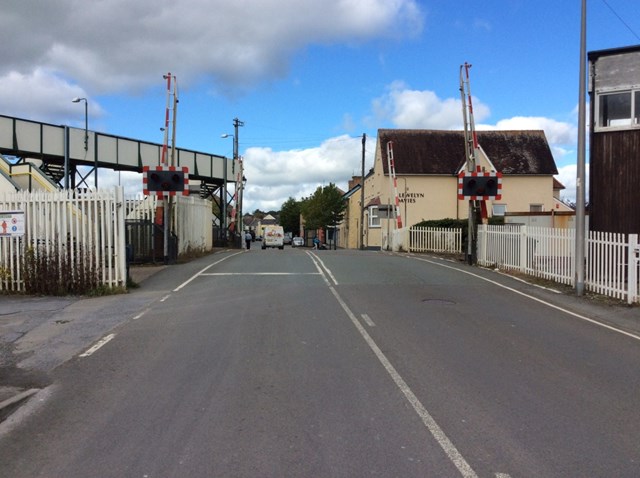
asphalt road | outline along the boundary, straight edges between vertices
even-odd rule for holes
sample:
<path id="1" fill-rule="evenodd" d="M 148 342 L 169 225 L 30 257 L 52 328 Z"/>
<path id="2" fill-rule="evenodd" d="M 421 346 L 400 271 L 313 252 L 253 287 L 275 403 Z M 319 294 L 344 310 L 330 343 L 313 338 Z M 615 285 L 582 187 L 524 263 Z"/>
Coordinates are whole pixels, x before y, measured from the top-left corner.
<path id="1" fill-rule="evenodd" d="M 636 402 L 640 388 L 640 335 L 603 317 L 595 317 L 572 301 L 488 271 L 436 259 L 361 251 L 255 250 L 217 254 L 199 263 L 199 270 L 176 269 L 154 279 L 158 295 L 132 310 L 94 346 L 51 371 L 50 385 L 26 406 L 10 429 L 0 435 L 0 476 L 14 477 L 427 477 L 472 476 L 493 477 L 640 477 L 640 413 Z"/>

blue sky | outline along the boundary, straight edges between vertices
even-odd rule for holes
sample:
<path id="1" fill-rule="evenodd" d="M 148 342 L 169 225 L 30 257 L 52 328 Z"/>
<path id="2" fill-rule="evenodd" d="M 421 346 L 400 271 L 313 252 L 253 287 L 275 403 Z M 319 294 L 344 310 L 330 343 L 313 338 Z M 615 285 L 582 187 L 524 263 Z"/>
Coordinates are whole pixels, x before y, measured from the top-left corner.
<path id="1" fill-rule="evenodd" d="M 177 146 L 232 157 L 232 138 L 222 139 L 222 133 L 233 133 L 232 122 L 235 116 L 246 123 L 239 131 L 239 149 L 246 167 L 245 211 L 278 209 L 289 196 L 299 199 L 312 193 L 318 185 L 332 182 L 345 189 L 349 177 L 360 172 L 361 134 L 367 133 L 367 169 L 371 167 L 378 128 L 462 129 L 458 71 L 464 62 L 472 63 L 471 84 L 478 129 L 544 129 L 560 172 L 558 177 L 567 187 L 565 198 L 573 198 L 576 162 L 580 0 L 494 0 L 478 1 L 410 0 L 146 0 L 55 1 L 11 0 L 0 6 L 0 113 L 34 120 L 84 127 L 84 109 L 69 100 L 77 96 L 89 98 L 89 128 L 96 131 L 162 143 L 166 96 L 165 72 L 175 74 L 179 87 Z M 640 44 L 640 2 L 625 0 L 588 0 L 587 49 L 596 50 Z M 140 177 L 125 175 L 127 193 L 142 189 Z M 116 178 L 105 174 L 101 186 Z"/>

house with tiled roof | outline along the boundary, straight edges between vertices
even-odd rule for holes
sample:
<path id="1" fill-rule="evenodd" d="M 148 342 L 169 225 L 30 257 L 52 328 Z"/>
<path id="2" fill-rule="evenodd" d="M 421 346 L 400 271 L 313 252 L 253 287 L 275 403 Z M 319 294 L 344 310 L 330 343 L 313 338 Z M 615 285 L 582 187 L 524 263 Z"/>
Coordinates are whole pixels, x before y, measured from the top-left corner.
<path id="1" fill-rule="evenodd" d="M 376 247 L 382 245 L 382 236 L 389 228 L 393 229 L 393 206 L 397 190 L 400 217 L 404 226 L 411 226 L 422 221 L 448 218 L 461 219 L 468 217 L 468 201 L 458 199 L 458 174 L 466 168 L 464 131 L 380 129 L 378 133 L 374 165 L 365 179 L 364 192 L 364 247 Z M 487 201 L 488 216 L 503 215 L 508 212 L 529 212 L 554 210 L 557 206 L 556 198 L 558 185 L 553 176 L 559 173 L 543 130 L 529 131 L 478 131 L 479 152 L 476 165 L 483 171 L 496 171 L 502 173 L 502 196 L 500 200 Z M 349 216 L 347 247 L 359 248 L 359 213 L 361 205 L 360 194 L 353 194 L 348 197 L 350 212 Z M 387 156 L 387 144 L 391 141 L 393 145 L 393 155 L 396 177 L 395 188 L 389 173 L 389 162 Z"/>

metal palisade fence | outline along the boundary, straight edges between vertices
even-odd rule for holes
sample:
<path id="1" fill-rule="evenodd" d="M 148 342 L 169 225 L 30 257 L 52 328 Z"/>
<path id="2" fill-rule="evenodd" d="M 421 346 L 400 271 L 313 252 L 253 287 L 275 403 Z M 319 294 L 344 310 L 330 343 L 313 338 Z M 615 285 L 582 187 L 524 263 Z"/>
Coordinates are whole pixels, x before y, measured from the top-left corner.
<path id="1" fill-rule="evenodd" d="M 65 281 L 82 281 L 89 277 L 98 285 L 113 287 L 126 285 L 125 220 L 123 188 L 117 187 L 111 190 L 103 190 L 84 192 L 69 190 L 54 192 L 16 192 L 0 194 L 0 214 L 7 218 L 12 217 L 22 220 L 24 226 L 14 231 L 9 228 L 0 229 L 0 291 L 28 292 L 28 281 L 41 274 L 41 268 L 29 266 L 34 264 L 55 263 L 56 267 L 46 269 L 60 276 L 65 270 L 71 277 Z"/>
<path id="2" fill-rule="evenodd" d="M 575 229 L 532 227 L 521 225 L 479 225 L 478 232 L 477 261 L 479 265 L 517 271 L 529 275 L 546 279 L 573 286 L 575 281 Z M 631 303 L 640 301 L 640 294 L 638 282 L 640 262 L 640 248 L 637 234 L 630 235 L 589 231 L 586 240 L 585 289 Z"/>

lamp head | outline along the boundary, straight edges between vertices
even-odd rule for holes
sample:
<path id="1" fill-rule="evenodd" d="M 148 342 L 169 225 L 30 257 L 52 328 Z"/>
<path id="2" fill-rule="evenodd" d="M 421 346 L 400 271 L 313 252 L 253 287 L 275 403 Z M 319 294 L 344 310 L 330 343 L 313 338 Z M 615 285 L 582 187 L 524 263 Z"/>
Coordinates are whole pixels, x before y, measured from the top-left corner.
<path id="1" fill-rule="evenodd" d="M 226 133 L 225 133 L 221 135 L 221 138 L 226 138 L 234 136 Z"/>

